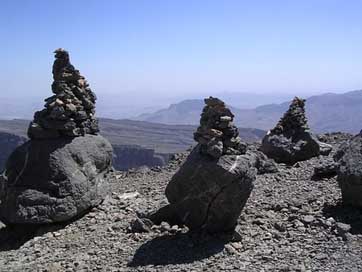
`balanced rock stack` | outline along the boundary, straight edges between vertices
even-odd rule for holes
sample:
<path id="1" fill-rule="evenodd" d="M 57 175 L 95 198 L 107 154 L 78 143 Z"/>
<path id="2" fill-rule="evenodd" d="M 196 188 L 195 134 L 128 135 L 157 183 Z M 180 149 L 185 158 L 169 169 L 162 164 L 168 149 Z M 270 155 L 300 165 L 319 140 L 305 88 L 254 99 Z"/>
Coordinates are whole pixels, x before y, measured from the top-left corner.
<path id="1" fill-rule="evenodd" d="M 52 90 L 54 95 L 46 99 L 45 109 L 35 113 L 33 122 L 29 125 L 28 134 L 29 138 L 34 139 L 54 138 L 62 136 L 68 136 L 73 137 L 88 134 L 95 134 L 99 131 L 97 119 L 95 117 L 95 105 L 96 97 L 90 88 L 88 83 L 78 70 L 71 64 L 68 52 L 63 49 L 58 49 L 54 52 L 56 60 L 53 65 L 53 77 L 54 81 L 52 85 Z"/>
<path id="2" fill-rule="evenodd" d="M 65 51 L 59 48 L 56 52 L 56 58 L 53 68 L 54 81 L 52 88 L 55 95 L 47 99 L 46 109 L 36 113 L 34 121 L 30 125 L 28 133 L 31 140 L 18 147 L 10 156 L 6 164 L 4 173 L 0 177 L 0 220 L 6 224 L 40 224 L 67 221 L 76 217 L 102 202 L 108 192 L 108 184 L 107 180 L 112 168 L 112 148 L 109 142 L 100 135 L 94 135 L 98 130 L 97 121 L 94 117 L 94 107 L 95 97 L 85 80 L 69 62 L 69 54 Z"/>
<path id="3" fill-rule="evenodd" d="M 362 159 L 362 132 L 354 137 L 349 141 L 341 145 L 334 158 L 339 164 L 337 180 L 342 193 L 342 197 L 343 203 L 349 205 L 354 206 L 358 208 L 362 208 L 362 167 L 361 163 Z"/>
<path id="4" fill-rule="evenodd" d="M 224 102 L 217 98 L 210 97 L 204 100 L 206 105 L 203 110 L 200 121 L 200 125 L 194 134 L 194 138 L 200 145 L 200 152 L 211 156 L 215 158 L 219 158 L 223 155 L 240 155 L 245 153 L 246 149 L 246 144 L 242 142 L 240 137 L 238 135 L 238 130 L 236 126 L 232 124 L 234 116 L 230 110 L 226 107 Z"/>
<path id="5" fill-rule="evenodd" d="M 170 204 L 162 208 L 149 218 L 155 223 L 160 224 L 163 220 L 172 224 L 186 225 L 192 231 L 211 233 L 233 233 L 242 210 L 253 188 L 253 182 L 256 176 L 255 160 L 250 159 L 250 155 L 245 154 L 245 146 L 238 137 L 238 129 L 232 125 L 233 114 L 225 106 L 223 102 L 216 98 L 205 99 L 206 106 L 202 114 L 200 126 L 195 134 L 195 138 L 199 143 L 192 151 L 178 171 L 172 178 L 166 189 L 166 196 Z"/>
<path id="6" fill-rule="evenodd" d="M 275 128 L 269 131 L 263 139 L 261 149 L 268 157 L 272 158 L 277 162 L 292 164 L 299 161 L 306 160 L 319 155 L 323 149 L 323 154 L 328 154 L 331 150 L 331 146 L 319 142 L 318 140 L 309 130 L 305 113 L 305 100 L 295 97 L 292 102 L 288 110 L 277 124 Z"/>

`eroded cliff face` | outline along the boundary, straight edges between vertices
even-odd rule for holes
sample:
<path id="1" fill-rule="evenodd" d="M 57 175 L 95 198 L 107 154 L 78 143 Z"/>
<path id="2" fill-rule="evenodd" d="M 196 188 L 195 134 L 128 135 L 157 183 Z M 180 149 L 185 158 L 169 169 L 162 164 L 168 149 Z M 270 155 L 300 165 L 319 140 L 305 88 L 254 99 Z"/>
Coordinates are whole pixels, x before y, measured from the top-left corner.
<path id="1" fill-rule="evenodd" d="M 116 170 L 127 170 L 131 168 L 138 168 L 142 166 L 152 167 L 165 165 L 169 160 L 169 159 L 172 154 L 157 154 L 153 149 L 149 149 L 134 145 L 127 146 L 121 145 L 116 145 L 112 147 L 114 151 L 113 160 L 113 165 Z"/>
<path id="2" fill-rule="evenodd" d="M 4 170 L 6 162 L 9 156 L 14 149 L 26 141 L 26 138 L 9 133 L 4 132 L 0 132 L 0 173 Z"/>

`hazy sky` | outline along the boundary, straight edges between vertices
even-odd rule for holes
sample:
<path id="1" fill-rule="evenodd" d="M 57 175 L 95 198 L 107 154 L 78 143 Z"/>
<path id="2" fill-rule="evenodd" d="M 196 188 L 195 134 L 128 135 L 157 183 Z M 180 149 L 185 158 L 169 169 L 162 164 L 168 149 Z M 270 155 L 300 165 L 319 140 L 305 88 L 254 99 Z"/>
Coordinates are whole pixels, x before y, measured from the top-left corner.
<path id="1" fill-rule="evenodd" d="M 54 49 L 62 47 L 70 51 L 72 62 L 90 82 L 91 86 L 98 95 L 113 93 L 127 97 L 139 97 L 142 93 L 152 104 L 157 97 L 190 96 L 224 91 L 239 92 L 310 94 L 331 91 L 343 92 L 362 88 L 362 1 L 334 0 L 272 1 L 213 0 L 203 1 L 172 0 L 164 1 L 116 0 L 112 1 L 72 0 L 53 1 L 47 0 L 1 0 L 0 17 L 0 56 L 1 60 L 0 73 L 1 95 L 30 94 L 46 96 L 50 94 L 51 70 Z"/>

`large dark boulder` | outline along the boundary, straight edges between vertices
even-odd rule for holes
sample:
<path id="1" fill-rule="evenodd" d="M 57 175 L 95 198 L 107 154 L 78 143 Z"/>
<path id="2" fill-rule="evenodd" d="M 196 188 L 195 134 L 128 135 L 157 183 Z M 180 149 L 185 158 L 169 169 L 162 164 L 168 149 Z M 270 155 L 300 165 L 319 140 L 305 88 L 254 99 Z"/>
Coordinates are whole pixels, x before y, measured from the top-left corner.
<path id="1" fill-rule="evenodd" d="M 60 222 L 69 220 L 82 214 L 92 207 L 101 203 L 108 191 L 108 187 L 106 177 L 112 167 L 112 148 L 108 141 L 100 136 L 86 135 L 81 137 L 69 138 L 59 138 L 44 140 L 30 140 L 16 149 L 9 158 L 6 165 L 6 170 L 0 178 L 0 220 L 7 224 L 38 224 Z"/>
<path id="2" fill-rule="evenodd" d="M 341 146 L 337 153 L 336 152 L 335 159 L 338 161 L 339 165 L 337 180 L 340 187 L 341 188 L 343 203 L 357 207 L 362 208 L 362 134 L 359 134 L 352 139 L 347 143 Z"/>
<path id="3" fill-rule="evenodd" d="M 293 164 L 296 162 L 306 160 L 319 155 L 320 153 L 320 146 L 317 138 L 312 134 L 308 131 L 300 131 L 302 132 L 292 135 L 276 134 L 270 133 L 264 137 L 262 142 L 261 151 L 267 155 L 268 157 L 273 158 L 276 162 L 281 163 Z"/>
<path id="4" fill-rule="evenodd" d="M 252 164 L 255 163 L 255 157 L 252 161 L 249 154 L 241 155 L 224 155 L 217 159 L 203 155 L 198 144 L 194 149 L 179 170 L 173 177 L 166 188 L 166 195 L 170 204 L 157 212 L 151 218 L 156 224 L 166 220 L 172 224 L 183 224 L 189 227 L 191 231 L 199 230 L 209 233 L 232 232 L 236 226 L 238 218 L 253 188 L 253 181 L 255 180 L 256 170 Z"/>

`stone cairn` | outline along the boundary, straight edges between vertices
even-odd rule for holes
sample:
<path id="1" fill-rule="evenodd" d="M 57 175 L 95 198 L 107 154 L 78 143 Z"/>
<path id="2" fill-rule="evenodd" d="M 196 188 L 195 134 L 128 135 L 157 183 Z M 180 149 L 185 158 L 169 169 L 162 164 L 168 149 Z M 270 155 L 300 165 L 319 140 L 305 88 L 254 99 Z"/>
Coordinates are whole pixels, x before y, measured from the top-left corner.
<path id="1" fill-rule="evenodd" d="M 316 136 L 311 133 L 308 126 L 305 111 L 305 100 L 295 97 L 291 103 L 289 108 L 274 128 L 268 132 L 263 139 L 260 150 L 270 158 L 274 159 L 276 162 L 281 163 L 293 164 L 299 161 L 306 160 L 319 155 L 327 155 L 331 152 L 332 148 L 330 145 L 319 142 Z"/>
<path id="2" fill-rule="evenodd" d="M 46 104 L 44 109 L 35 113 L 34 118 L 29 127 L 28 132 L 29 139 L 38 139 L 55 138 L 64 136 L 73 137 L 89 134 L 95 134 L 99 131 L 97 119 L 95 117 L 95 105 L 96 97 L 90 88 L 88 83 L 78 70 L 71 64 L 68 52 L 61 48 L 54 51 L 55 59 L 52 71 L 54 81 L 52 85 L 52 92 L 55 94 L 45 100 Z"/>
<path id="3" fill-rule="evenodd" d="M 148 216 L 154 224 L 161 224 L 163 220 L 171 225 L 186 225 L 192 233 L 225 234 L 235 236 L 234 232 L 239 217 L 253 188 L 253 183 L 256 177 L 257 170 L 255 165 L 258 160 L 254 154 L 246 151 L 246 144 L 243 143 L 238 135 L 238 129 L 232 122 L 234 116 L 221 100 L 212 97 L 205 99 L 206 105 L 201 115 L 200 126 L 194 134 L 195 139 L 198 143 L 193 149 L 185 161 L 169 182 L 165 191 L 169 204 Z"/>
<path id="4" fill-rule="evenodd" d="M 224 155 L 240 155 L 245 153 L 246 149 L 246 144 L 242 142 L 241 138 L 239 136 L 238 129 L 233 123 L 234 116 L 228 107 L 226 107 L 224 102 L 217 98 L 209 97 L 204 100 L 206 105 L 203 110 L 200 121 L 200 125 L 194 134 L 194 138 L 200 145 L 200 151 L 202 154 L 210 156 L 217 159 Z"/>
<path id="5" fill-rule="evenodd" d="M 305 112 L 305 99 L 301 99 L 297 97 L 295 97 L 292 102 L 288 110 L 280 120 L 275 127 L 275 128 L 270 131 L 273 134 L 278 134 L 276 135 L 285 134 L 290 134 L 292 135 L 299 132 L 308 130 L 309 129 Z"/>
<path id="6" fill-rule="evenodd" d="M 96 98 L 83 76 L 71 65 L 68 52 L 62 49 L 57 49 L 54 54 L 56 59 L 53 65 L 53 79 L 52 90 L 54 95 L 46 99 L 45 109 L 35 113 L 33 122 L 29 126 L 28 133 L 30 140 L 21 145 L 14 150 L 7 160 L 5 170 L 0 176 L 0 220 L 7 225 L 26 224 L 44 224 L 64 222 L 75 219 L 101 203 L 109 192 L 109 185 L 108 181 L 112 170 L 112 145 L 98 133 L 98 123 L 94 116 Z"/>

